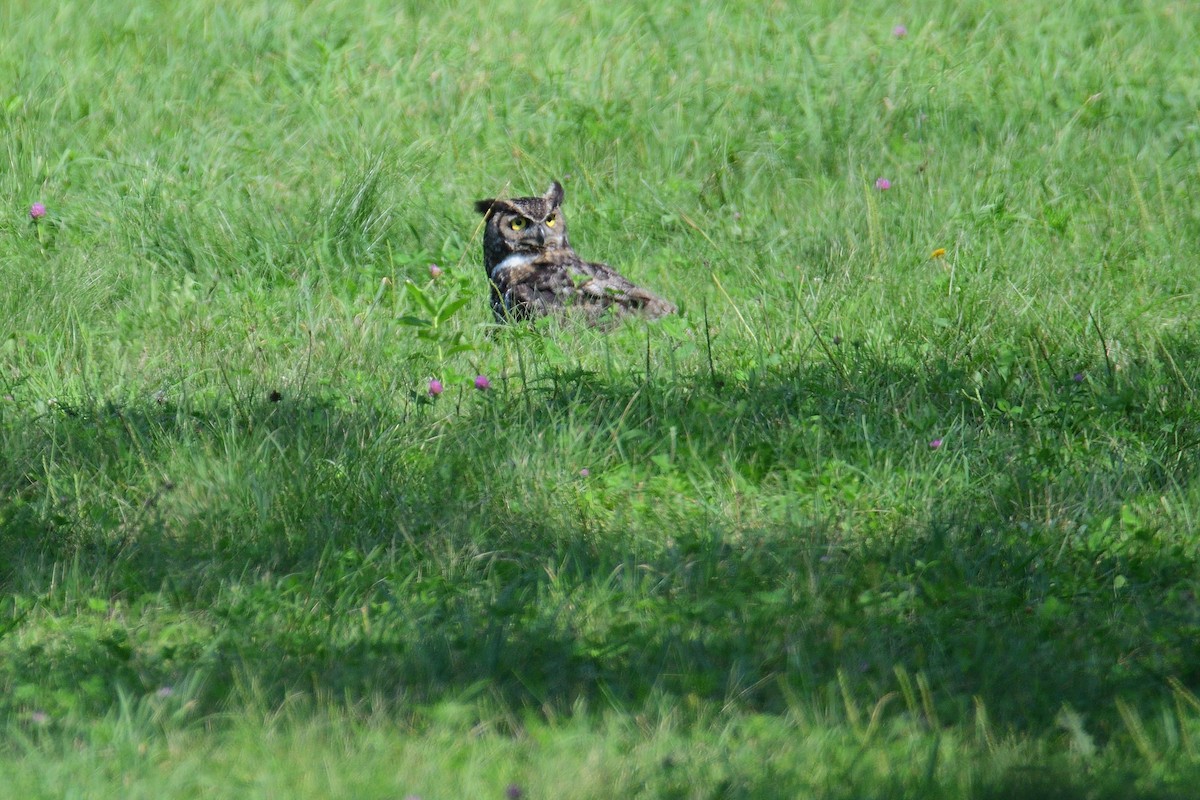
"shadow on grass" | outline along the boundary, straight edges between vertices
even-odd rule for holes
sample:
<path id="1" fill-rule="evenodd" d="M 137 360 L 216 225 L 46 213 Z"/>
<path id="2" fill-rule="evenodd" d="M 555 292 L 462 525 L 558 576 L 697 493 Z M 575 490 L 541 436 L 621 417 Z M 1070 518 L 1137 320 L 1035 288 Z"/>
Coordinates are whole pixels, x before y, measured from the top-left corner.
<path id="1" fill-rule="evenodd" d="M 484 691 L 510 704 L 565 706 L 580 696 L 627 705 L 662 693 L 779 712 L 795 702 L 867 703 L 898 690 L 913 715 L 944 723 L 969 719 L 980 699 L 993 722 L 1006 728 L 1053 726 L 1064 705 L 1090 713 L 1102 737 L 1119 725 L 1113 700 L 1159 702 L 1172 679 L 1193 690 L 1200 685 L 1195 548 L 1164 507 L 1194 494 L 1193 374 L 1171 373 L 1158 362 L 1093 381 L 1039 380 L 1030 364 L 980 381 L 969 367 L 924 362 L 906 366 L 859 351 L 837 366 L 770 372 L 718 386 L 699 380 L 605 383 L 583 374 L 546 374 L 525 392 L 499 393 L 449 418 L 422 404 L 398 411 L 290 398 L 237 407 L 57 408 L 37 419 L 5 423 L 0 485 L 0 578 L 13 597 L 0 628 L 0 680 L 11 707 L 53 703 L 92 710 L 112 702 L 114 686 L 147 693 L 190 674 L 204 674 L 206 706 L 217 709 L 247 682 L 276 699 L 294 691 L 333 697 L 423 701 Z M 1174 364 L 1200 364 L 1195 348 L 1176 350 Z M 584 453 L 596 461 L 586 481 L 576 469 Z"/>

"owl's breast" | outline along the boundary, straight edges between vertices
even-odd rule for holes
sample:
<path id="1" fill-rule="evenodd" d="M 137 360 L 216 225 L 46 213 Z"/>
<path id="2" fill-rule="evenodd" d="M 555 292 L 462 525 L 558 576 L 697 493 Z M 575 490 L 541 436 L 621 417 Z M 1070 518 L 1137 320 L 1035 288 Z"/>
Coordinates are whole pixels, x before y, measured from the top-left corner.
<path id="1" fill-rule="evenodd" d="M 520 280 L 523 273 L 533 271 L 531 265 L 534 260 L 538 258 L 538 254 L 526 253 L 514 253 L 503 259 L 492 268 L 490 275 L 491 279 L 495 282 L 503 279 L 509 282 Z"/>

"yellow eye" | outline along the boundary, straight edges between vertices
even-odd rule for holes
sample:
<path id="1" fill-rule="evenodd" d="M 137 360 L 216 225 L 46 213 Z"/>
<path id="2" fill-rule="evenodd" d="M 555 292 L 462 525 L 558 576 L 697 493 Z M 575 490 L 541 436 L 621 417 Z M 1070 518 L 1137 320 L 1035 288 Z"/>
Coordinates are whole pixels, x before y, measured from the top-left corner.
<path id="1" fill-rule="evenodd" d="M 557 223 L 557 219 L 556 215 L 552 214 L 546 218 L 545 223 L 547 226 L 553 228 Z"/>
<path id="2" fill-rule="evenodd" d="M 510 224 L 510 228 L 514 231 L 521 231 L 526 225 L 526 220 L 519 218 L 514 218 Z"/>

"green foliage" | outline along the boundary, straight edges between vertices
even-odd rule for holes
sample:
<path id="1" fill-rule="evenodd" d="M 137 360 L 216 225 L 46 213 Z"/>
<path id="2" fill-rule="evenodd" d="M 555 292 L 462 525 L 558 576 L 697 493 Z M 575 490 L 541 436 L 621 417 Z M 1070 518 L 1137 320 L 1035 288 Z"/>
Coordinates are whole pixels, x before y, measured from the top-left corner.
<path id="1" fill-rule="evenodd" d="M 21 797 L 58 796 L 67 784 L 90 796 L 498 797 L 514 781 L 535 797 L 1185 797 L 1196 783 L 1200 680 L 1197 534 L 1200 334 L 1191 313 L 1198 287 L 1200 19 L 1185 3 L 953 4 L 535 2 L 461 3 L 15 3 L 0 5 L 0 258 L 0 780 Z M 552 177 L 564 180 L 574 246 L 679 303 L 678 317 L 601 332 L 555 320 L 498 329 L 488 307 L 475 198 L 541 190 Z"/>

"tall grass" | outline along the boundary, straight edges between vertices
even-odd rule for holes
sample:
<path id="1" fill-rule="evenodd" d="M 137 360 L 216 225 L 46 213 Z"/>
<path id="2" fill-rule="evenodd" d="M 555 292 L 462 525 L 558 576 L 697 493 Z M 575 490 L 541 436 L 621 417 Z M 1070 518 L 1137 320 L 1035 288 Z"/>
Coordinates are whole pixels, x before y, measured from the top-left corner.
<path id="1" fill-rule="evenodd" d="M 198 3 L 16 3 L 0 7 L 0 280 L 0 780 L 35 798 L 70 783 L 87 796 L 499 796 L 511 782 L 533 797 L 1184 797 L 1196 774 L 1197 661 L 1197 288 L 1200 20 L 1186 3 L 959 4 L 555 3 Z M 546 324 L 500 332 L 491 328 L 474 198 L 542 191 L 553 177 L 565 181 L 573 244 L 679 303 L 679 317 L 604 333 Z"/>

